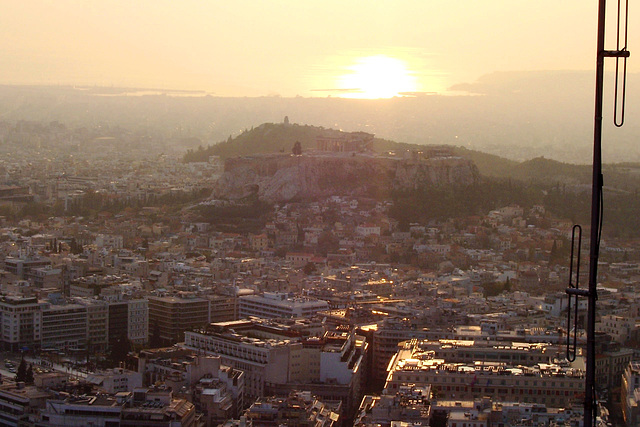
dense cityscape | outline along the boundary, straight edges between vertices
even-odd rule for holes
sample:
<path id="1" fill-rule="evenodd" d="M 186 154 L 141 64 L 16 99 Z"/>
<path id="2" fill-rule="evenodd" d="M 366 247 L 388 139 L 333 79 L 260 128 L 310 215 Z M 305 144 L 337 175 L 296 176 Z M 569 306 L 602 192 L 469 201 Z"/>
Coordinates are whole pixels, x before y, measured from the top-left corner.
<path id="1" fill-rule="evenodd" d="M 241 160 L 212 157 L 200 162 L 183 162 L 183 152 L 123 129 L 96 130 L 67 128 L 63 123 L 21 122 L 1 124 L 0 253 L 0 339 L 4 361 L 0 391 L 0 424 L 19 426 L 63 425 L 228 426 L 294 425 L 299 426 L 577 426 L 581 425 L 585 367 L 583 353 L 586 300 L 578 300 L 577 320 L 575 361 L 567 358 L 567 294 L 573 221 L 553 215 L 544 205 L 505 204 L 480 214 L 406 223 L 393 217 L 391 199 L 350 194 L 323 195 L 304 200 L 283 184 L 269 202 L 248 206 L 242 190 L 263 194 L 248 184 L 223 186 L 240 163 L 256 162 L 268 170 L 268 155 Z M 598 314 L 597 383 L 601 426 L 619 422 L 636 426 L 640 418 L 640 306 L 637 285 L 640 274 L 640 241 L 603 237 L 601 244 Z M 315 148 L 275 154 L 305 169 L 311 161 L 389 158 L 390 153 L 372 153 L 365 133 L 344 133 L 318 140 Z M 395 153 L 419 170 L 467 170 L 468 166 L 442 145 L 420 153 Z M 586 258 L 588 242 L 583 238 L 582 258 Z"/>

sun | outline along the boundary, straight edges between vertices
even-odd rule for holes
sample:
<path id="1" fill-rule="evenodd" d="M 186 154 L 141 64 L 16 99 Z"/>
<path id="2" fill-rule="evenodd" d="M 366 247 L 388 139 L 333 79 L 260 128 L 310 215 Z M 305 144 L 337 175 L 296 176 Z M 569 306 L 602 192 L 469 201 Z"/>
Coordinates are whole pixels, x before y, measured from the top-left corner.
<path id="1" fill-rule="evenodd" d="M 347 68 L 350 72 L 341 76 L 338 83 L 341 90 L 345 91 L 342 97 L 371 99 L 382 98 L 389 98 L 402 95 L 403 92 L 417 92 L 417 80 L 408 69 L 405 62 L 399 59 L 383 55 L 356 58 L 356 62 Z"/>

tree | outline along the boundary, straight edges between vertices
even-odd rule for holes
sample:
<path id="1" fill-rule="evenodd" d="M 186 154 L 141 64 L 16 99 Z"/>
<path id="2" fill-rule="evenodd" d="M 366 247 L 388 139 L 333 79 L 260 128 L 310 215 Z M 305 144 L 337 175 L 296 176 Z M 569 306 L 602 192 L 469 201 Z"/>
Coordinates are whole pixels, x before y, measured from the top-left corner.
<path id="1" fill-rule="evenodd" d="M 307 262 L 305 266 L 303 267 L 303 271 L 305 275 L 309 275 L 315 272 L 316 270 L 316 265 L 312 262 Z"/>
<path id="2" fill-rule="evenodd" d="M 118 366 L 121 362 L 125 362 L 127 358 L 128 354 L 131 350 L 131 344 L 126 336 L 121 336 L 112 342 L 110 346 L 109 360 L 113 366 Z"/>
<path id="3" fill-rule="evenodd" d="M 336 251 L 339 247 L 339 239 L 330 231 L 323 231 L 318 237 L 317 250 L 322 256 L 326 256 L 330 252 Z"/>
<path id="4" fill-rule="evenodd" d="M 302 150 L 301 143 L 298 141 L 296 141 L 292 149 L 292 153 L 297 156 L 301 155 L 302 154 Z"/>
<path id="5" fill-rule="evenodd" d="M 507 277 L 505 282 L 503 290 L 508 292 L 511 291 L 511 284 L 510 279 L 511 278 Z"/>
<path id="6" fill-rule="evenodd" d="M 17 370 L 16 376 L 15 377 L 15 381 L 18 382 L 25 382 L 27 375 L 27 367 L 26 362 L 24 358 L 22 358 Z"/>
<path id="7" fill-rule="evenodd" d="M 72 238 L 69 245 L 70 247 L 70 252 L 73 254 L 81 254 L 83 251 L 83 246 L 76 241 L 75 237 L 73 238 Z"/>

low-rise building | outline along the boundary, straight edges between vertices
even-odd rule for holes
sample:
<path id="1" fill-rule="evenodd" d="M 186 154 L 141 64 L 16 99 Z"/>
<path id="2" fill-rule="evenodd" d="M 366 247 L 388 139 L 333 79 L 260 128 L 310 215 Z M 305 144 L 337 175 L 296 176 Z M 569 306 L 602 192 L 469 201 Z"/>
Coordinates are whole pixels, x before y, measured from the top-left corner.
<path id="1" fill-rule="evenodd" d="M 186 389 L 192 391 L 192 401 L 204 416 L 205 421 L 211 425 L 229 418 L 237 418 L 240 414 L 240 410 L 244 409 L 245 375 L 243 371 L 222 364 L 220 356 L 204 356 L 195 354 L 195 351 L 176 347 L 144 350 L 138 355 L 138 372 L 142 375 L 145 385 L 163 383 L 174 390 Z"/>
<path id="2" fill-rule="evenodd" d="M 88 374 L 87 378 L 87 382 L 94 385 L 110 394 L 114 394 L 120 392 L 130 392 L 137 388 L 142 387 L 142 373 L 121 368 L 115 368 L 109 370 L 96 372 Z"/>
<path id="3" fill-rule="evenodd" d="M 245 416 L 248 422 L 254 427 L 264 427 L 278 425 L 293 425 L 303 427 L 330 427 L 338 424 L 340 416 L 340 402 L 323 402 L 306 390 L 305 392 L 293 392 L 287 397 L 268 397 L 260 398 L 246 411 Z"/>
<path id="4" fill-rule="evenodd" d="M 246 376 L 245 383 L 248 400 L 271 395 L 286 395 L 295 390 L 308 390 L 318 397 L 331 400 L 342 399 L 345 411 L 350 414 L 356 409 L 360 401 L 361 390 L 367 345 L 363 337 L 357 336 L 351 328 L 339 326 L 318 336 L 306 336 L 289 325 L 270 323 L 266 321 L 252 320 L 211 324 L 209 328 L 197 331 L 189 331 L 185 333 L 185 347 L 221 356 L 222 363 L 244 371 Z"/>
<path id="5" fill-rule="evenodd" d="M 253 316 L 266 319 L 271 318 L 280 318 L 284 319 L 293 318 L 308 318 L 320 311 L 329 310 L 329 304 L 325 301 L 307 297 L 294 297 L 289 294 L 280 292 L 266 292 L 261 295 L 247 295 L 239 297 L 239 318 L 246 318 Z"/>
<path id="6" fill-rule="evenodd" d="M 428 426 L 431 418 L 431 391 L 430 386 L 421 387 L 417 386 L 401 387 L 395 395 L 386 395 L 384 394 L 379 396 L 365 395 L 362 400 L 356 418 L 354 422 L 354 426 L 359 426 L 390 425 L 394 422 L 402 421 L 409 423 L 413 426 Z"/>
<path id="7" fill-rule="evenodd" d="M 121 392 L 114 394 L 102 394 L 75 396 L 61 396 L 56 399 L 49 399 L 41 413 L 41 425 L 70 426 L 84 427 L 90 425 L 98 427 L 120 426 L 175 427 L 193 427 L 198 425 L 198 418 L 193 404 L 183 399 L 174 398 L 171 391 L 141 388 L 131 392 Z"/>
<path id="8" fill-rule="evenodd" d="M 25 386 L 24 383 L 15 383 L 11 382 L 0 385 L 0 425 L 15 427 L 29 425 L 34 425 L 39 419 L 39 411 L 44 408 L 47 400 L 52 394 L 33 386 Z"/>
<path id="9" fill-rule="evenodd" d="M 413 340 L 404 343 L 392 360 L 385 388 L 392 393 L 409 384 L 422 385 L 431 385 L 435 395 L 441 398 L 471 400 L 487 396 L 496 401 L 502 402 L 519 401 L 529 403 L 540 403 L 553 407 L 565 407 L 580 400 L 584 390 L 584 374 L 582 370 L 566 366 L 539 363 L 531 366 L 481 361 L 466 363 L 454 363 L 434 358 L 434 352 L 423 348 L 421 341 Z"/>

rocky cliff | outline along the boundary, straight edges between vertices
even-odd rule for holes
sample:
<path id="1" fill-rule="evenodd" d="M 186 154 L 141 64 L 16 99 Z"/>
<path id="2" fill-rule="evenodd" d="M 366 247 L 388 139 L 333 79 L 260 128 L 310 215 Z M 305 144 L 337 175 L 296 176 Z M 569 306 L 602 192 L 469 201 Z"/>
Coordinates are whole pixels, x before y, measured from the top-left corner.
<path id="1" fill-rule="evenodd" d="M 353 195 L 357 196 L 383 194 L 388 193 L 391 189 L 416 188 L 426 185 L 436 185 L 469 184 L 476 182 L 479 176 L 477 168 L 471 161 L 456 157 L 447 157 L 422 160 L 403 160 L 365 155 L 310 155 L 296 156 L 280 154 L 227 159 L 225 163 L 225 172 L 216 183 L 213 196 L 217 198 L 237 199 L 256 194 L 262 200 L 270 202 L 278 202 L 302 199 L 313 199 L 334 195 Z"/>

